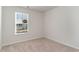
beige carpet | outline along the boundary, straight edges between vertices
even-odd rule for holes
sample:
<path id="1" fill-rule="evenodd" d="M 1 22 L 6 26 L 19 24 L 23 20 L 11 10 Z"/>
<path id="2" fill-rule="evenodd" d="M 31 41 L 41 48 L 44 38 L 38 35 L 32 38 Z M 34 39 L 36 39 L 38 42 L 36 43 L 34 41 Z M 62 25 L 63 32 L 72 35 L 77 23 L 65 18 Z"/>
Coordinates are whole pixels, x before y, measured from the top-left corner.
<path id="1" fill-rule="evenodd" d="M 41 39 L 36 39 L 23 42 L 14 44 L 7 46 L 6 46 L 2 48 L 2 52 L 75 52 L 79 51 L 79 50 L 66 46 L 61 44 L 45 38 L 39 38 Z"/>

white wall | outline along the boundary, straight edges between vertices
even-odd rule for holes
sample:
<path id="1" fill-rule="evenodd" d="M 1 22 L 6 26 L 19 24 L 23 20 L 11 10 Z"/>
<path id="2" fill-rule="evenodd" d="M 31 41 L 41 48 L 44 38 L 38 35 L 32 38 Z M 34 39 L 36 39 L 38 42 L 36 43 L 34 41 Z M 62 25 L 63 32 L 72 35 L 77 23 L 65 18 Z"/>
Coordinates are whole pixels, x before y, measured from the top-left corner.
<path id="1" fill-rule="evenodd" d="M 50 39 L 57 41 L 63 44 L 65 44 L 72 47 L 79 48 L 79 7 L 58 7 L 46 12 L 46 13 L 43 14 L 43 13 L 38 12 L 30 10 L 26 10 L 25 8 L 15 7 L 2 7 L 2 17 L 3 15 L 2 20 L 3 20 L 2 23 L 2 33 L 3 31 L 2 36 L 2 45 L 6 45 L 11 44 L 17 42 L 19 42 L 29 40 L 34 38 L 34 39 L 36 38 L 43 37 L 43 36 Z M 30 15 L 30 23 L 31 27 L 30 25 L 31 30 L 23 35 L 17 35 L 13 34 L 15 33 L 15 22 L 14 24 L 15 20 L 15 16 L 14 18 L 15 14 L 15 11 L 21 11 L 27 13 L 31 14 Z"/>
<path id="2" fill-rule="evenodd" d="M 56 8 L 45 13 L 45 37 L 46 37 L 53 40 L 57 41 L 63 44 L 70 45 L 68 46 L 74 47 L 79 49 L 79 7 L 59 7 L 57 8 Z"/>
<path id="3" fill-rule="evenodd" d="M 9 7 L 2 7 L 2 15 L 3 17 L 2 18 L 3 22 L 2 20 L 2 25 L 3 29 L 2 27 L 3 31 L 2 29 L 3 34 L 2 32 L 2 37 L 3 41 L 2 39 L 2 45 L 6 45 L 11 44 L 17 42 L 25 41 L 28 40 L 42 37 L 43 33 L 42 35 L 43 31 L 42 33 L 42 23 L 43 25 L 42 20 L 42 13 L 30 10 L 24 9 L 26 8 L 17 7 L 13 7 L 7 6 Z M 30 15 L 30 31 L 26 33 L 23 35 L 15 35 L 15 13 L 16 11 L 20 11 L 23 12 L 31 14 Z"/>
<path id="4" fill-rule="evenodd" d="M 1 17 L 2 13 L 1 15 L 1 10 L 2 10 L 0 5 L 0 50 L 1 48 L 1 38 L 2 40 L 1 36 L 2 38 L 1 33 L 2 35 L 1 28 L 1 19 L 2 21 Z"/>

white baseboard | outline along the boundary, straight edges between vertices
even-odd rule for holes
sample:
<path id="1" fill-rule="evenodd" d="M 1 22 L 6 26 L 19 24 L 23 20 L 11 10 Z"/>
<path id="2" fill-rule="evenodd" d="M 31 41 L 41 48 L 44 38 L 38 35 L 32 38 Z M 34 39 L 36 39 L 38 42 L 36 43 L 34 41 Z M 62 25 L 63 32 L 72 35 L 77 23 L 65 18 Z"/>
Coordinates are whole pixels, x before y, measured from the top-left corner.
<path id="1" fill-rule="evenodd" d="M 43 38 L 42 37 L 41 35 L 36 35 L 38 36 L 34 36 L 26 38 L 26 40 L 21 40 L 15 41 L 11 42 L 13 41 L 6 43 L 2 44 L 2 47 L 5 46 L 13 44 L 22 42 L 35 39 L 39 38 Z"/>
<path id="2" fill-rule="evenodd" d="M 57 39 L 50 36 L 45 36 L 45 38 L 52 40 L 61 44 L 71 47 L 77 49 L 79 49 L 79 47 L 78 47 L 74 45 L 72 45 L 67 42 L 61 41 L 62 40 L 57 40 Z"/>

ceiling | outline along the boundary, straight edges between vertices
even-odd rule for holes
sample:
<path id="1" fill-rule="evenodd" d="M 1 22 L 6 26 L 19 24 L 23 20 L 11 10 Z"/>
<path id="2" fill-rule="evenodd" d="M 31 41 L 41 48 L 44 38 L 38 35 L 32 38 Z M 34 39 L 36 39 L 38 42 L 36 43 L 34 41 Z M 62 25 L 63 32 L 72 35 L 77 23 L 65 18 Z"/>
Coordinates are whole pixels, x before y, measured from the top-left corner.
<path id="1" fill-rule="evenodd" d="M 56 8 L 56 6 L 23 6 L 26 8 L 37 11 L 42 12 L 44 12 L 50 10 L 54 8 Z"/>

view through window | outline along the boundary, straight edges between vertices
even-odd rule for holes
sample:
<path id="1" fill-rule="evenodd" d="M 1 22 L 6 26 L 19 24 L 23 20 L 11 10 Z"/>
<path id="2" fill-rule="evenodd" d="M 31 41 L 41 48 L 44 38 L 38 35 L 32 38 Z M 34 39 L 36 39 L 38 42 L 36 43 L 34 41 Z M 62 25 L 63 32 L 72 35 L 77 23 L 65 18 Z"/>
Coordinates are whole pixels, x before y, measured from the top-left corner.
<path id="1" fill-rule="evenodd" d="M 18 33 L 24 33 L 28 31 L 28 25 L 29 15 L 27 13 L 19 12 L 15 12 L 15 32 Z"/>

